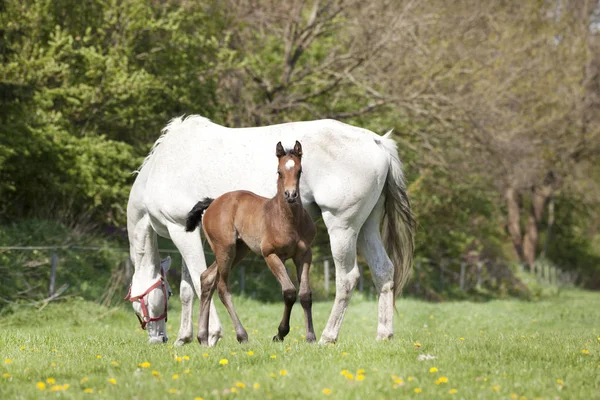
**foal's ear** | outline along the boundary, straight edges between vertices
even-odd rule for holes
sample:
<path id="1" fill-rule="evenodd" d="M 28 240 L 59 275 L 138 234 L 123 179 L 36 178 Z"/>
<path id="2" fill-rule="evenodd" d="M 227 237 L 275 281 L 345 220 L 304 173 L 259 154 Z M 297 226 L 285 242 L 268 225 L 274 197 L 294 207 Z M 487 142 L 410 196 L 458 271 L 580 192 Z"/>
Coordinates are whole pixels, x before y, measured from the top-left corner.
<path id="1" fill-rule="evenodd" d="M 299 141 L 297 141 L 296 140 L 295 145 L 293 150 L 297 157 L 301 158 L 302 156 L 302 147 Z"/>
<path id="2" fill-rule="evenodd" d="M 281 143 L 282 142 L 278 142 L 276 146 L 276 154 L 277 158 L 280 158 L 286 154 L 286 153 Z"/>

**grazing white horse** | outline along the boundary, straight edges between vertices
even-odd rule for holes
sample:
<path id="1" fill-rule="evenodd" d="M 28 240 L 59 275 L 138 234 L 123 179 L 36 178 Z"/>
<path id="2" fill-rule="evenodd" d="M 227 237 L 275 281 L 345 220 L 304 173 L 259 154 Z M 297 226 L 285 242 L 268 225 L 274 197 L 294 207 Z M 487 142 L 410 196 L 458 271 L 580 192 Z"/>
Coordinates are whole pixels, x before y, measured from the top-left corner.
<path id="1" fill-rule="evenodd" d="M 395 141 L 389 138 L 391 132 L 382 137 L 370 131 L 332 120 L 298 122 L 255 128 L 229 128 L 218 125 L 200 116 L 173 119 L 166 127 L 141 167 L 130 194 L 127 212 L 131 259 L 135 267 L 131 289 L 132 297 L 143 293 L 160 279 L 161 271 L 157 242 L 157 234 L 172 240 L 184 259 L 180 292 L 182 307 L 181 327 L 175 345 L 185 344 L 193 340 L 192 309 L 194 294 L 200 295 L 200 274 L 207 268 L 199 228 L 194 235 L 185 232 L 185 222 L 188 213 L 200 198 L 215 198 L 228 191 L 247 190 L 268 198 L 275 196 L 276 180 L 273 165 L 276 160 L 272 150 L 279 140 L 290 149 L 297 139 L 303 146 L 302 203 L 314 220 L 321 215 L 329 233 L 332 254 L 336 270 L 336 296 L 330 317 L 320 339 L 320 343 L 335 343 L 353 290 L 359 278 L 357 250 L 366 258 L 379 296 L 377 339 L 391 339 L 394 301 L 409 277 L 412 265 L 414 224 Z M 161 290 L 152 290 L 146 297 L 149 317 L 157 317 L 165 311 L 165 297 Z M 150 343 L 161 343 L 166 340 L 165 320 L 147 323 Z M 222 328 L 213 304 L 210 305 L 209 344 L 214 346 L 221 336 Z"/>

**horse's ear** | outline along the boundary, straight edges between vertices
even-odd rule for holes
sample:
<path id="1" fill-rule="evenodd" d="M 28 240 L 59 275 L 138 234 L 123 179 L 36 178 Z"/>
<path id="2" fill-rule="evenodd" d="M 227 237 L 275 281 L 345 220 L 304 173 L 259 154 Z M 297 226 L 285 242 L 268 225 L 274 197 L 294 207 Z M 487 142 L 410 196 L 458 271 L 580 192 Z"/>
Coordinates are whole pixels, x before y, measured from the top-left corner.
<path id="1" fill-rule="evenodd" d="M 301 158 L 302 156 L 302 147 L 299 141 L 296 141 L 295 144 L 294 148 L 294 152 L 297 156 L 297 157 Z"/>
<path id="2" fill-rule="evenodd" d="M 276 146 L 276 156 L 279 158 L 283 157 L 286 153 L 281 143 L 282 142 L 278 142 Z"/>

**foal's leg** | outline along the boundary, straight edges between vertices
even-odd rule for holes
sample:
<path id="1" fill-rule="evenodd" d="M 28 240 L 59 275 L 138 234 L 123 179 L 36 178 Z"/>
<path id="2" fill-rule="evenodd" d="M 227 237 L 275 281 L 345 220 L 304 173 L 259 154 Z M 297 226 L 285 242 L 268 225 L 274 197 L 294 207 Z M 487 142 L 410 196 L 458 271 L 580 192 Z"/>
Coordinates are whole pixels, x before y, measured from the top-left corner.
<path id="1" fill-rule="evenodd" d="M 239 343 L 244 343 L 248 341 L 248 334 L 242 325 L 233 305 L 229 282 L 229 275 L 232 267 L 244 257 L 247 251 L 247 247 L 245 245 L 241 246 L 239 241 L 236 248 L 232 248 L 228 251 L 222 251 L 217 254 L 218 268 L 218 274 L 217 289 L 221 300 L 228 312 L 232 320 L 236 332 L 236 336 Z M 237 249 L 241 250 L 242 254 L 238 258 Z"/>
<path id="2" fill-rule="evenodd" d="M 309 282 L 309 273 L 312 260 L 312 253 L 310 248 L 305 253 L 296 255 L 294 262 L 296 266 L 299 283 L 299 293 L 300 301 L 304 311 L 305 317 L 306 339 L 307 342 L 316 342 L 316 337 L 314 331 L 312 317 L 312 295 Z"/>
<path id="3" fill-rule="evenodd" d="M 273 253 L 266 256 L 265 259 L 269 267 L 281 285 L 282 287 L 282 292 L 285 305 L 283 316 L 278 329 L 278 334 L 273 337 L 273 341 L 283 341 L 284 337 L 288 334 L 290 329 L 289 322 L 292 308 L 296 300 L 297 292 L 286 271 L 285 266 L 280 258 L 275 254 Z"/>
<path id="4" fill-rule="evenodd" d="M 201 285 L 200 308 L 198 323 L 198 333 L 197 338 L 200 344 L 204 346 L 209 346 L 209 318 L 211 301 L 216 285 L 218 277 L 218 265 L 215 260 L 210 267 L 201 274 Z"/>

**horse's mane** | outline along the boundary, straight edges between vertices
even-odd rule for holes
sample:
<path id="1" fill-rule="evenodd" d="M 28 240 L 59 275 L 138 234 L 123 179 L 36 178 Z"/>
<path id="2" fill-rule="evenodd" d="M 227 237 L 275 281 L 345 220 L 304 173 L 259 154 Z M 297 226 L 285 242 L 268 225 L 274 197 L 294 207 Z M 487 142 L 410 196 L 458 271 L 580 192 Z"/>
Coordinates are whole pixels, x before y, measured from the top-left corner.
<path id="1" fill-rule="evenodd" d="M 162 142 L 168 133 L 174 128 L 179 125 L 188 120 L 194 119 L 198 119 L 210 122 L 208 118 L 203 117 L 199 115 L 189 115 L 186 117 L 184 113 L 184 115 L 171 119 L 167 125 L 161 130 L 161 134 L 157 140 L 156 140 L 147 156 L 144 159 L 140 167 L 132 172 L 132 176 L 133 175 L 139 174 L 142 169 L 147 163 L 150 159 L 158 147 Z"/>

